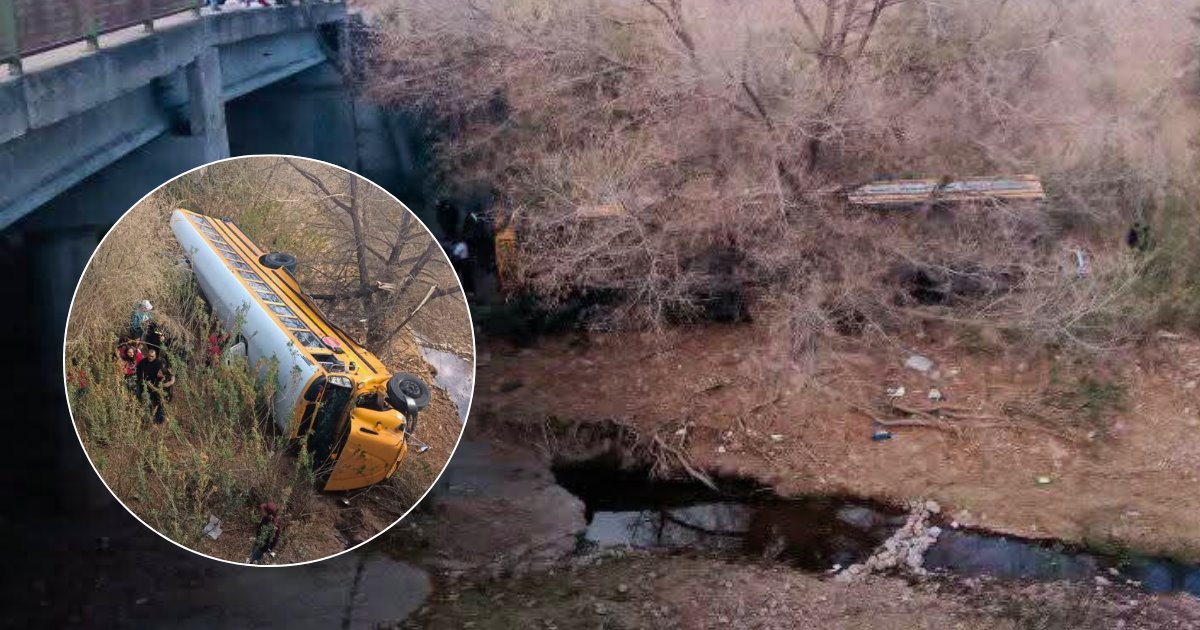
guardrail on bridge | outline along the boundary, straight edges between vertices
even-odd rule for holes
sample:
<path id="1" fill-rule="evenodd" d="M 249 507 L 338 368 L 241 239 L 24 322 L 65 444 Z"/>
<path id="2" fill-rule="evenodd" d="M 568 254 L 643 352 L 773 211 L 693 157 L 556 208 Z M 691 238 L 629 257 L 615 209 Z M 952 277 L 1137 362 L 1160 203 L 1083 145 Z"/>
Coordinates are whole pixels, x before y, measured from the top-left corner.
<path id="1" fill-rule="evenodd" d="M 68 44 L 84 41 L 95 47 L 101 34 L 141 24 L 152 31 L 154 19 L 189 10 L 199 11 L 201 0 L 0 0 L 0 62 L 6 63 L 16 72 L 20 72 L 20 61 L 23 57 Z"/>

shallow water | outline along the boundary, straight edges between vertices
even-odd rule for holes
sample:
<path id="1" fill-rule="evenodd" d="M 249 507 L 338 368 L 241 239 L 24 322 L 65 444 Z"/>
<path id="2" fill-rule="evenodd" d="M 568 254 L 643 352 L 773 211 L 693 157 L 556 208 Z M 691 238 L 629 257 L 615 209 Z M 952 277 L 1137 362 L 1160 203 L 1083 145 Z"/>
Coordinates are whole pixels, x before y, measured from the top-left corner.
<path id="1" fill-rule="evenodd" d="M 585 536 L 586 544 L 607 548 L 618 547 L 679 550 L 691 549 L 778 560 L 806 570 L 826 572 L 864 560 L 904 522 L 905 514 L 894 508 L 854 498 L 821 496 L 782 498 L 742 481 L 719 480 L 720 493 L 691 482 L 651 481 L 644 472 L 621 471 L 597 462 L 556 467 L 558 482 L 586 503 L 589 525 Z M 1200 567 L 1157 557 L 1107 555 L 1052 541 L 1036 541 L 972 530 L 953 530 L 945 523 L 939 523 L 943 533 L 926 554 L 925 567 L 933 571 L 965 576 L 986 576 L 1037 581 L 1092 580 L 1099 576 L 1114 582 L 1129 580 L 1152 592 L 1187 592 L 1200 597 Z"/>
<path id="2" fill-rule="evenodd" d="M 457 409 L 460 421 L 465 424 L 473 391 L 473 382 L 474 372 L 470 361 L 454 353 L 430 347 L 422 343 L 418 343 L 425 361 L 435 368 L 434 385 L 447 392 Z"/>
<path id="3" fill-rule="evenodd" d="M 138 608 L 135 626 L 153 628 L 193 628 L 242 627 L 302 629 L 341 628 L 366 630 L 405 619 L 421 606 L 431 593 L 432 583 L 425 571 L 377 552 L 360 550 L 327 560 L 293 567 L 272 568 L 221 565 L 210 567 L 204 586 L 169 589 L 155 595 L 151 605 Z"/>

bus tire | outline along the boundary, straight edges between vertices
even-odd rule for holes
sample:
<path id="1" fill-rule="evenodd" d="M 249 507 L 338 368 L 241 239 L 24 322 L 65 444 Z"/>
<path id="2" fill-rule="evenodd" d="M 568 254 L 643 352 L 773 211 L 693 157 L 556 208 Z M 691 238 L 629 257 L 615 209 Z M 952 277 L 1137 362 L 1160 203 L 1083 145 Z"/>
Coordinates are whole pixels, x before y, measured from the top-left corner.
<path id="1" fill-rule="evenodd" d="M 423 409 L 431 402 L 431 392 L 427 384 L 418 377 L 408 373 L 399 372 L 394 374 L 388 382 L 386 388 L 389 401 L 395 408 L 401 410 L 405 409 L 404 398 L 407 397 L 413 400 L 418 411 Z"/>
<path id="2" fill-rule="evenodd" d="M 260 259 L 261 264 L 271 269 L 285 269 L 290 273 L 294 274 L 296 270 L 297 260 L 294 256 L 281 252 L 271 252 L 263 255 Z"/>

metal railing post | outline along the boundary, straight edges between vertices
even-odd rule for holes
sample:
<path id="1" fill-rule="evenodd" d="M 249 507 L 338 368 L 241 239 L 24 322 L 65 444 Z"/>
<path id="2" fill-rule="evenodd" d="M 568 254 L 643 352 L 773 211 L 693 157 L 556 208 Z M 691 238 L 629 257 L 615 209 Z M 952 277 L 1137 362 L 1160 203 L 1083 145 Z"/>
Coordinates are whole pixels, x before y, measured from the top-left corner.
<path id="1" fill-rule="evenodd" d="M 22 72 L 19 38 L 20 31 L 16 13 L 15 0 L 0 0 L 0 60 L 8 67 L 10 75 L 19 76 Z"/>
<path id="2" fill-rule="evenodd" d="M 76 22 L 87 46 L 87 50 L 96 52 L 99 48 L 99 33 L 100 29 L 98 19 L 95 8 L 95 0 L 84 0 L 76 5 Z"/>
<path id="3" fill-rule="evenodd" d="M 144 18 L 142 22 L 143 31 L 146 33 L 154 33 L 154 12 L 150 0 L 142 0 L 141 5 Z"/>

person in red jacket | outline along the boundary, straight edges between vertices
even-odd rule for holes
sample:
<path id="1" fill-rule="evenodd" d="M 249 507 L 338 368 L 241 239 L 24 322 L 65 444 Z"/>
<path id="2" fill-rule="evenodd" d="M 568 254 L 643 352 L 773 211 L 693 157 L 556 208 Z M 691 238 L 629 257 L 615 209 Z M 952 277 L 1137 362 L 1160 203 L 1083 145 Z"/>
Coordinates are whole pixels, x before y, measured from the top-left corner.
<path id="1" fill-rule="evenodd" d="M 257 529 L 251 555 L 247 563 L 258 564 L 266 555 L 275 556 L 275 548 L 278 543 L 282 529 L 282 523 L 279 517 L 277 505 L 272 500 L 260 505 L 261 518 Z"/>
<path id="2" fill-rule="evenodd" d="M 117 355 L 121 362 L 121 368 L 125 377 L 126 383 L 132 390 L 136 384 L 137 365 L 145 358 L 137 342 L 127 340 L 118 345 L 117 350 Z"/>

